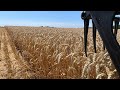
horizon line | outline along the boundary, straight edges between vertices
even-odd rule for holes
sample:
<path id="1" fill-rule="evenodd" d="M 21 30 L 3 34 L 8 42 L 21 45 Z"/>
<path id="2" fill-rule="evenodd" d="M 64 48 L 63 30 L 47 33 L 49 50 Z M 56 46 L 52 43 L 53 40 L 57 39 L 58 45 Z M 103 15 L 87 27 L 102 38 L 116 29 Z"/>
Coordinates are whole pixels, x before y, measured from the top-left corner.
<path id="1" fill-rule="evenodd" d="M 43 27 L 56 28 L 85 28 L 83 27 L 64 27 L 60 26 L 62 27 L 55 26 L 57 27 L 53 26 L 40 26 L 28 25 L 0 25 L 0 27 L 8 27 L 6 26 L 10 27 L 14 26 L 12 27 Z M 93 27 L 88 27 L 91 28 Z"/>

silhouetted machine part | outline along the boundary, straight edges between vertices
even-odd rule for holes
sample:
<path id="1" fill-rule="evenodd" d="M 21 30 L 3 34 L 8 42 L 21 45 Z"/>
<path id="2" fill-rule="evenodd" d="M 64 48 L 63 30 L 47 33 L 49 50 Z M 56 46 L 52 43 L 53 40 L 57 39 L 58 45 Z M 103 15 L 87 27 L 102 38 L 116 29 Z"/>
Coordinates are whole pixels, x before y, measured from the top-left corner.
<path id="1" fill-rule="evenodd" d="M 93 39 L 94 49 L 96 53 L 96 29 L 97 29 L 103 41 L 103 45 L 105 49 L 105 46 L 107 50 L 115 67 L 120 77 L 120 48 L 119 44 L 116 39 L 117 32 L 120 19 L 119 17 L 115 17 L 115 15 L 119 15 L 120 13 L 120 11 L 85 11 L 87 12 L 83 12 L 81 15 L 81 17 L 84 21 L 84 42 L 85 54 L 87 57 L 87 40 L 88 30 L 89 24 L 89 20 L 92 19 L 93 29 Z M 113 20 L 115 23 L 115 28 L 113 33 L 113 31 Z"/>

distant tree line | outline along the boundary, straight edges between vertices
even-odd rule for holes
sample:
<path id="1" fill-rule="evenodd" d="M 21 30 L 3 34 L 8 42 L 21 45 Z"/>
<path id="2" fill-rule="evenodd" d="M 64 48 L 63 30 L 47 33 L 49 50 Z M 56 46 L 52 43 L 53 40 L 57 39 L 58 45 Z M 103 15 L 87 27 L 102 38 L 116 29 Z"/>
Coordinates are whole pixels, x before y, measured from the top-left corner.
<path id="1" fill-rule="evenodd" d="M 43 27 L 54 28 L 56 27 L 44 26 L 40 26 Z"/>

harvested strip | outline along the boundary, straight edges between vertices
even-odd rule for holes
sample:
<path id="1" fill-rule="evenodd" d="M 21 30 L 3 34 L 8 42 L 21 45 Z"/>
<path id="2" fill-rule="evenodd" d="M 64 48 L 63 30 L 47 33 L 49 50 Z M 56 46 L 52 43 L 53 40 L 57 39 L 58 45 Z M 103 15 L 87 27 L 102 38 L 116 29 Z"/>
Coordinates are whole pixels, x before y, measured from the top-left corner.
<path id="1" fill-rule="evenodd" d="M 12 43 L 11 39 L 8 34 L 5 28 L 0 28 L 0 79 L 7 79 L 14 78 L 12 79 L 16 78 L 19 79 L 26 78 L 30 78 L 32 74 L 30 73 L 32 72 L 28 72 L 31 70 L 27 67 L 27 64 L 23 61 L 25 60 L 20 60 L 23 58 L 21 58 L 19 53 L 17 53 L 17 51 L 15 47 L 13 41 Z"/>
<path id="2" fill-rule="evenodd" d="M 4 36 L 0 30 L 0 35 L 1 33 L 0 37 L 1 41 L 0 39 L 1 43 L 1 45 L 0 49 L 1 47 L 0 52 L 0 79 L 6 79 L 7 77 L 8 71 L 7 64 L 5 58 L 4 45 L 4 41 L 3 43 Z"/>

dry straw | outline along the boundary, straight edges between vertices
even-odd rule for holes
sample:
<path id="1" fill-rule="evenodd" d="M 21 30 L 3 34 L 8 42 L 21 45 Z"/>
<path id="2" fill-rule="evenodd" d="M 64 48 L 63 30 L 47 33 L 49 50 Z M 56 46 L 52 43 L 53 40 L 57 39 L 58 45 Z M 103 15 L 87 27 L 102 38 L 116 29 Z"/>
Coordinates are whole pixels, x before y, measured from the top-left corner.
<path id="1" fill-rule="evenodd" d="M 77 28 L 78 29 L 72 28 L 57 28 L 37 27 L 13 27 L 8 26 L 10 27 L 6 27 L 8 32 L 12 39 L 17 49 L 21 54 L 24 59 L 28 64 L 31 69 L 31 71 L 35 73 L 32 77 L 33 78 L 48 78 L 57 79 L 57 78 L 68 79 L 114 79 L 118 77 L 118 76 L 109 56 L 106 50 L 104 52 L 103 47 L 102 48 L 103 43 L 97 31 L 97 53 L 94 53 L 93 43 L 92 38 L 92 32 L 91 28 L 89 31 L 88 38 L 88 47 L 87 45 L 88 53 L 88 57 L 85 57 L 84 51 L 83 40 L 83 29 Z M 117 37 L 119 42 L 120 41 L 120 37 Z"/>

